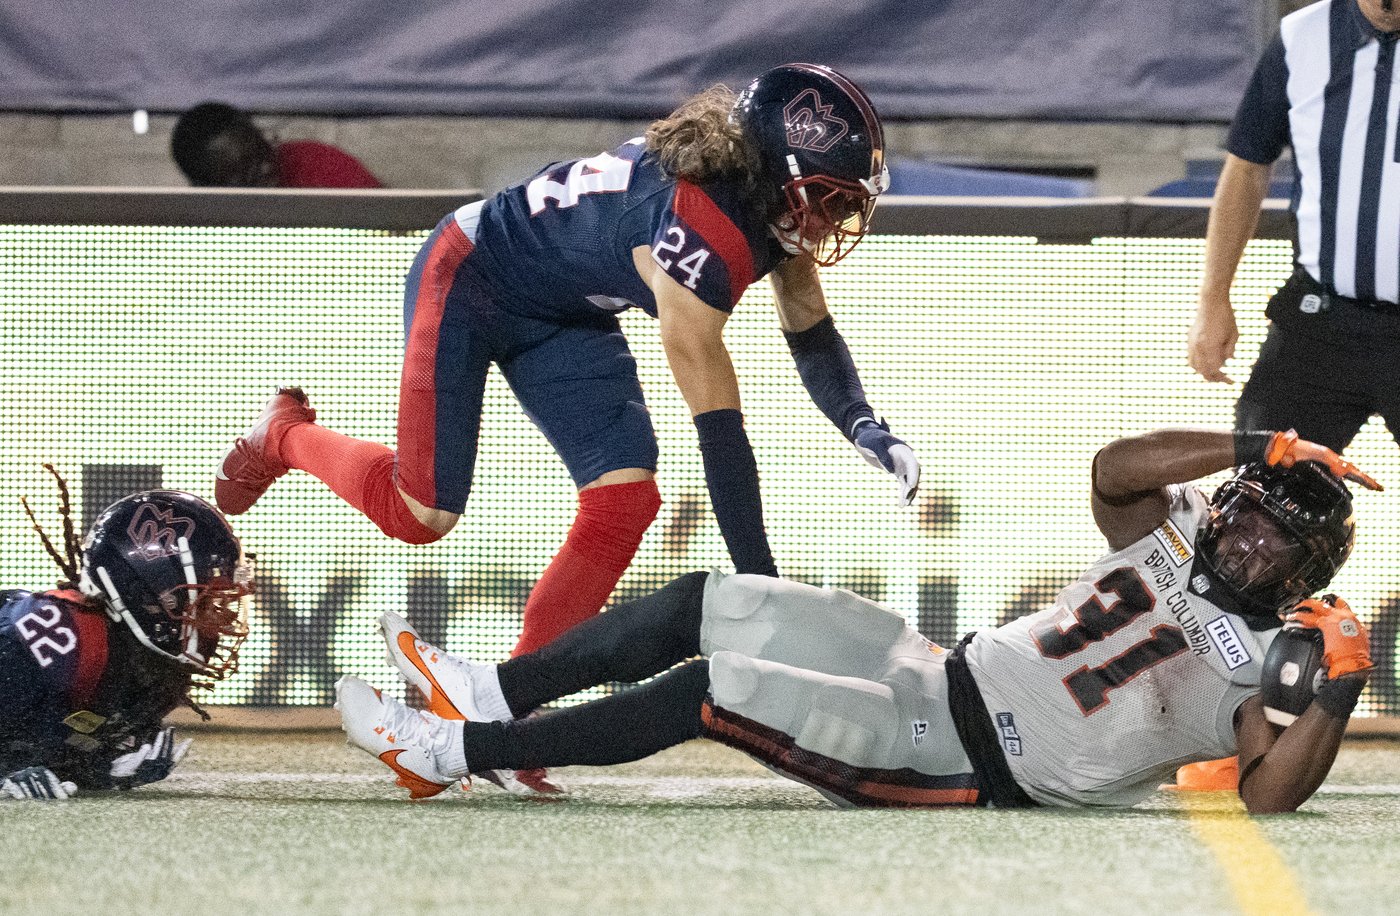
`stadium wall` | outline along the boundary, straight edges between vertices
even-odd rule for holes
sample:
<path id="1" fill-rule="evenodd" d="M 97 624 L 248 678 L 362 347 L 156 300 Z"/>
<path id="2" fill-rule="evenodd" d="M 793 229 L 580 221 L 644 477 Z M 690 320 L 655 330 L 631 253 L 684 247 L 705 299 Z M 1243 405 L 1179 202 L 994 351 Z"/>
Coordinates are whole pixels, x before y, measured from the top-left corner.
<path id="1" fill-rule="evenodd" d="M 915 446 L 925 466 L 923 496 L 913 509 L 895 508 L 888 477 L 869 468 L 809 403 L 792 367 L 763 283 L 746 294 L 726 333 L 739 373 L 777 560 L 785 575 L 826 586 L 845 587 L 887 604 L 940 643 L 1041 607 L 1104 548 L 1088 512 L 1087 472 L 1093 452 L 1111 438 L 1167 425 L 1229 426 L 1236 388 L 1205 384 L 1185 366 L 1184 343 L 1194 310 L 1205 202 L 893 199 L 881 204 L 873 236 L 823 280 L 876 405 Z M 39 464 L 51 460 L 68 476 L 85 524 L 104 503 L 136 487 L 167 485 L 210 496 L 212 467 L 277 384 L 303 384 L 328 427 L 392 444 L 401 341 L 400 282 L 419 243 L 442 213 L 475 197 L 474 193 L 91 190 L 0 190 L 0 337 L 11 356 L 0 389 L 0 578 L 7 586 L 46 587 L 57 576 L 24 517 L 17 497 L 27 495 L 44 523 L 57 525 L 57 494 Z M 389 685 L 373 621 L 386 607 L 408 612 L 427 639 L 479 658 L 503 657 L 513 643 L 525 594 L 573 519 L 574 489 L 552 452 L 495 374 L 488 387 L 476 489 L 460 526 L 439 544 L 415 548 L 390 541 L 311 478 L 293 473 L 235 525 L 258 562 L 260 587 L 241 671 L 209 698 L 218 706 L 279 707 L 282 721 L 329 705 L 334 678 L 349 672 Z M 692 424 L 668 373 L 655 328 L 643 315 L 623 316 L 661 443 L 663 509 L 616 597 L 639 595 L 690 569 L 726 564 L 723 544 L 708 508 Z M 1400 713 L 1395 673 L 1400 574 L 1389 560 L 1400 546 L 1400 510 L 1391 494 L 1357 493 L 1360 545 L 1335 586 L 1372 625 L 1378 671 L 1361 703 L 1359 727 L 1373 729 Z M 1246 373 L 1264 333 L 1263 302 L 1290 269 L 1287 212 L 1272 204 L 1237 276 L 1242 335 L 1234 375 Z M 1400 484 L 1400 452 L 1378 422 L 1365 428 L 1348 454 L 1386 483 Z"/>

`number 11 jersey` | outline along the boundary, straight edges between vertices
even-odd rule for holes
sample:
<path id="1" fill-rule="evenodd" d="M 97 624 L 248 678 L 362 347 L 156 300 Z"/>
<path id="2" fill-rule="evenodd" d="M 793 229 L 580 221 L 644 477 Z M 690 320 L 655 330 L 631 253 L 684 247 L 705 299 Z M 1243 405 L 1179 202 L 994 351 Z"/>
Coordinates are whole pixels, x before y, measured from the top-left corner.
<path id="1" fill-rule="evenodd" d="M 1130 546 L 1104 556 L 1058 595 L 1054 605 L 972 639 L 966 655 L 1014 776 L 1033 798 L 1047 805 L 1132 805 L 1152 792 L 1183 763 L 1235 754 L 1234 713 L 1258 689 L 1263 658 L 1277 630 L 1253 631 L 1242 617 L 1228 613 L 1202 596 L 1208 584 L 1192 581 L 1196 534 L 1209 516 L 1208 498 L 1196 487 L 1173 486 L 1169 516 L 1160 527 Z"/>

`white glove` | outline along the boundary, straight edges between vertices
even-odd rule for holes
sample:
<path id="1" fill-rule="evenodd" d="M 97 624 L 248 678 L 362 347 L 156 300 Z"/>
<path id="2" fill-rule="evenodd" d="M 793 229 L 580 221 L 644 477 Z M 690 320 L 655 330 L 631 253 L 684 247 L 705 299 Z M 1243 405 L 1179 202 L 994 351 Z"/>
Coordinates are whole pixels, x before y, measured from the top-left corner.
<path id="1" fill-rule="evenodd" d="M 174 737 L 174 727 L 168 727 L 161 730 L 151 742 L 143 745 L 138 750 L 119 756 L 112 761 L 110 774 L 119 789 L 130 789 L 165 779 L 179 762 L 183 759 L 192 743 L 192 738 L 176 743 Z"/>
<path id="2" fill-rule="evenodd" d="M 899 506 L 909 506 L 918 492 L 920 477 L 920 465 L 912 449 L 908 444 L 891 434 L 888 426 L 882 419 L 864 418 L 855 424 L 853 442 L 858 452 L 872 465 L 892 473 L 898 481 L 896 496 Z"/>
<path id="3" fill-rule="evenodd" d="M 54 772 L 44 766 L 33 766 L 12 773 L 0 782 L 0 792 L 14 799 L 65 800 L 77 793 L 77 786 L 71 782 L 61 781 Z"/>

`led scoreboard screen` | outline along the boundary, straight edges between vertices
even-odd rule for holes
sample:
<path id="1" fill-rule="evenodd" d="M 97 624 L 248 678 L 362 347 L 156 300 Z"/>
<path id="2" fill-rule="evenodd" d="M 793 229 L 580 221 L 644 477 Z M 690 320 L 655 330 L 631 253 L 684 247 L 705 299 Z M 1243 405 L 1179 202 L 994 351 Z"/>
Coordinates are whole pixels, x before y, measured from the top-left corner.
<path id="1" fill-rule="evenodd" d="M 780 332 L 767 283 L 755 284 L 736 309 L 726 332 L 760 469 L 766 520 L 779 567 L 790 578 L 853 591 L 886 604 L 941 644 L 1039 608 L 1106 549 L 1089 514 L 1089 468 L 1095 450 L 1117 436 L 1168 426 L 1229 427 L 1238 386 L 1208 385 L 1186 366 L 1185 349 L 1203 252 L 1200 240 L 1102 237 L 1059 245 L 1012 231 L 1005 235 L 877 235 L 822 277 L 833 313 L 856 359 L 872 404 L 915 449 L 924 467 L 921 497 L 910 509 L 895 506 L 893 478 L 867 464 L 808 400 Z M 57 490 L 41 464 L 52 462 L 68 479 L 80 524 L 130 490 L 160 485 L 212 497 L 213 469 L 278 385 L 302 385 L 326 427 L 393 445 L 402 337 L 401 282 L 426 230 L 14 224 L 0 225 L 0 286 L 6 368 L 0 395 L 0 586 L 50 588 L 59 575 L 19 506 L 26 495 L 44 527 L 60 533 Z M 474 489 L 459 527 L 427 547 L 395 543 L 307 474 L 292 472 L 234 525 L 257 564 L 258 584 L 241 669 L 206 699 L 226 704 L 326 706 L 342 672 L 391 685 L 374 622 L 385 608 L 407 612 L 426 638 L 478 659 L 502 659 L 515 644 L 524 598 L 569 529 L 577 497 L 562 466 L 494 370 L 487 387 Z M 613 600 L 648 592 L 687 570 L 730 566 L 709 505 L 692 422 L 665 363 L 655 321 L 629 312 L 623 318 L 660 442 L 662 509 Z M 1352 560 L 1333 585 L 1372 626 L 1379 670 L 1359 709 L 1362 715 L 1395 715 L 1394 650 L 1400 599 L 1400 508 L 1395 494 L 1356 493 L 1360 537 Z M 1286 241 L 1252 243 L 1235 286 L 1242 341 L 1228 371 L 1245 377 L 1264 334 L 1263 303 L 1291 268 Z M 1392 488 L 1400 488 L 1400 451 L 1377 419 L 1358 436 L 1348 455 Z"/>

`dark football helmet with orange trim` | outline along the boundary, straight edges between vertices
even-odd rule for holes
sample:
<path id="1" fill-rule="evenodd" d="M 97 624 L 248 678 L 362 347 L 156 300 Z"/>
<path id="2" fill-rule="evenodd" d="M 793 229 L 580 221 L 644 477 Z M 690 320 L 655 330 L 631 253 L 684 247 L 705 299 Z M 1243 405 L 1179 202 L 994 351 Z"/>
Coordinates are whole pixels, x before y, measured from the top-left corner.
<path id="1" fill-rule="evenodd" d="M 758 149 L 767 177 L 780 192 L 781 207 L 769 220 L 775 235 L 789 253 L 807 252 L 822 266 L 834 264 L 849 253 L 867 232 L 877 196 L 889 187 L 889 173 L 884 160 L 884 137 L 881 123 L 867 95 L 849 79 L 825 66 L 794 62 L 764 72 L 739 94 L 732 116 Z"/>
<path id="2" fill-rule="evenodd" d="M 1288 468 L 1257 463 L 1240 467 L 1234 477 L 1222 484 L 1211 499 L 1211 517 L 1197 535 L 1199 556 L 1216 579 L 1234 595 L 1242 613 L 1269 619 L 1327 586 L 1346 561 L 1354 545 L 1355 527 L 1351 496 L 1346 486 L 1317 462 L 1305 461 Z"/>
<path id="3" fill-rule="evenodd" d="M 252 591 L 252 570 L 232 529 L 216 508 L 193 494 L 170 490 L 149 490 L 126 497 L 106 508 L 92 525 L 84 541 L 79 590 L 100 602 L 111 619 L 124 623 L 144 647 L 215 681 L 236 671 L 239 648 L 248 633 L 242 599 Z"/>

